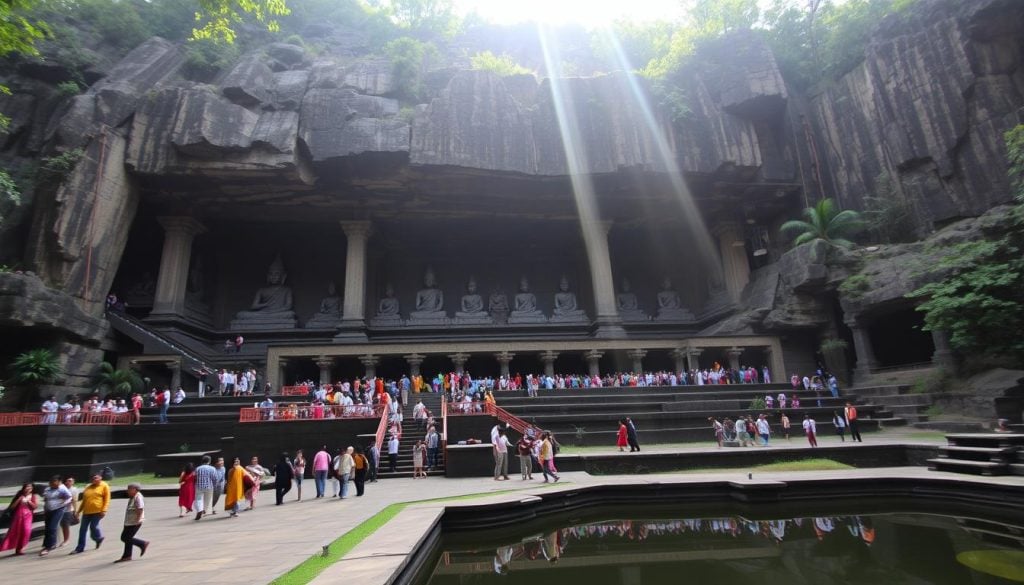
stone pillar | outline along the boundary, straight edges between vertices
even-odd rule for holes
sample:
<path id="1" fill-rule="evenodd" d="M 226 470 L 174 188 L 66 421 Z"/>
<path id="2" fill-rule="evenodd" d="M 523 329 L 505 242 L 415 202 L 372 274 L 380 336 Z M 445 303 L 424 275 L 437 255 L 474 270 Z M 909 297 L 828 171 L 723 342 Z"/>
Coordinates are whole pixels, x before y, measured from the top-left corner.
<path id="1" fill-rule="evenodd" d="M 676 373 L 682 372 L 688 369 L 686 361 L 687 353 L 684 348 L 676 348 L 671 351 L 670 354 L 674 361 L 674 368 Z"/>
<path id="2" fill-rule="evenodd" d="M 854 373 L 858 381 L 866 380 L 870 376 L 873 368 L 877 367 L 877 363 L 867 327 L 859 322 L 848 323 L 853 335 L 855 353 L 857 357 L 857 363 Z"/>
<path id="3" fill-rule="evenodd" d="M 426 356 L 414 353 L 403 356 L 409 366 L 409 374 L 410 378 L 421 375 L 420 367 Z"/>
<path id="4" fill-rule="evenodd" d="M 741 225 L 735 222 L 725 222 L 718 225 L 713 232 L 718 239 L 722 264 L 724 284 L 732 302 L 738 302 L 744 288 L 749 281 L 750 269 L 746 253 L 744 234 Z"/>
<path id="5" fill-rule="evenodd" d="M 371 354 L 366 354 L 358 357 L 359 361 L 364 365 L 365 371 L 365 376 L 368 378 L 372 378 L 376 377 L 376 368 L 380 361 L 378 356 Z"/>
<path id="6" fill-rule="evenodd" d="M 283 357 L 278 359 L 278 364 L 277 385 L 276 390 L 279 392 L 288 382 L 286 369 L 288 365 L 288 359 Z"/>
<path id="7" fill-rule="evenodd" d="M 626 334 L 622 324 L 622 320 L 617 308 L 615 290 L 608 246 L 608 235 L 612 222 L 596 222 L 590 223 L 582 222 L 581 226 L 592 280 L 593 296 L 595 301 L 597 327 L 594 334 L 597 338 L 625 338 Z"/>
<path id="8" fill-rule="evenodd" d="M 182 385 L 181 378 L 181 364 L 180 360 L 173 360 L 171 361 L 167 361 L 165 364 L 170 371 L 171 375 L 170 387 L 172 392 Z"/>
<path id="9" fill-rule="evenodd" d="M 727 349 L 726 352 L 729 364 L 730 369 L 735 370 L 739 370 L 740 365 L 739 360 L 743 352 L 743 348 L 735 347 L 735 346 Z"/>
<path id="10" fill-rule="evenodd" d="M 320 384 L 327 384 L 331 383 L 331 371 L 334 364 L 334 359 L 325 355 L 321 355 L 314 361 L 319 368 L 319 380 Z"/>
<path id="11" fill-rule="evenodd" d="M 507 351 L 504 351 L 493 354 L 498 361 L 500 366 L 500 375 L 505 377 L 506 379 L 510 378 L 510 363 L 516 354 Z"/>
<path id="12" fill-rule="evenodd" d="M 540 357 L 544 364 L 544 371 L 546 376 L 554 376 L 554 363 L 558 356 L 559 352 L 548 350 L 540 353 Z"/>
<path id="13" fill-rule="evenodd" d="M 591 377 L 600 376 L 599 360 L 603 357 L 604 353 L 597 350 L 590 350 L 583 354 L 588 366 L 588 373 Z"/>
<path id="14" fill-rule="evenodd" d="M 366 265 L 367 240 L 371 232 L 371 223 L 367 221 L 342 221 L 341 225 L 347 238 L 346 257 L 342 320 L 336 340 L 343 341 L 355 341 L 366 340 L 365 327 Z"/>
<path id="15" fill-rule="evenodd" d="M 699 358 L 703 351 L 703 349 L 694 348 L 690 348 L 686 350 L 686 357 L 689 370 L 693 370 L 695 371 L 699 369 Z"/>
<path id="16" fill-rule="evenodd" d="M 184 315 L 185 298 L 192 244 L 195 236 L 205 232 L 205 226 L 190 217 L 159 217 L 158 221 L 165 231 L 163 248 L 151 315 Z"/>
<path id="17" fill-rule="evenodd" d="M 465 365 L 469 358 L 471 357 L 470 354 L 461 352 L 459 353 L 451 354 L 447 356 L 452 360 L 454 367 L 456 373 L 460 375 L 464 373 Z"/>
<path id="18" fill-rule="evenodd" d="M 632 349 L 627 352 L 628 357 L 631 359 L 631 363 L 632 371 L 638 374 L 643 372 L 643 366 L 642 361 L 648 351 L 641 349 Z"/>
<path id="19" fill-rule="evenodd" d="M 931 334 L 935 350 L 931 360 L 935 366 L 952 374 L 956 374 L 957 365 L 954 353 L 950 345 L 948 335 L 945 331 L 939 330 L 932 330 Z"/>

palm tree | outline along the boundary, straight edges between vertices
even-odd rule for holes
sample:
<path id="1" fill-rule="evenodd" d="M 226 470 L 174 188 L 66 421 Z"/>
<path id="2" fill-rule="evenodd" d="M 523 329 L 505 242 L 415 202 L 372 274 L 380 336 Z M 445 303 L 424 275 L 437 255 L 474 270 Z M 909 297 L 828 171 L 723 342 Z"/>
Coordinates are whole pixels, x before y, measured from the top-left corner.
<path id="1" fill-rule="evenodd" d="M 102 362 L 99 378 L 98 388 L 106 388 L 109 393 L 120 395 L 126 395 L 132 392 L 140 391 L 143 386 L 143 380 L 135 370 L 129 369 L 115 369 L 113 365 L 108 362 Z"/>
<path id="2" fill-rule="evenodd" d="M 10 365 L 14 375 L 14 382 L 28 386 L 36 386 L 53 381 L 61 372 L 61 368 L 57 356 L 47 349 L 35 349 L 18 355 Z"/>
<path id="3" fill-rule="evenodd" d="M 843 247 L 850 247 L 854 245 L 852 241 L 845 238 L 858 232 L 864 228 L 864 223 L 859 213 L 851 210 L 839 211 L 831 197 L 820 200 L 814 207 L 805 208 L 802 213 L 807 220 L 792 220 L 785 223 L 780 228 L 780 232 L 798 232 L 793 245 L 799 245 L 817 240 L 822 240 L 830 244 Z"/>

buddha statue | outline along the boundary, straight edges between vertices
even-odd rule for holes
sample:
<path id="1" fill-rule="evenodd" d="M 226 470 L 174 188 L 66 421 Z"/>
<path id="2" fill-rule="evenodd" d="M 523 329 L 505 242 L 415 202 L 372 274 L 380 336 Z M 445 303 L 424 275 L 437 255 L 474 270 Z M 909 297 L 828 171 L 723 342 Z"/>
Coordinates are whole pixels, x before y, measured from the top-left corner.
<path id="1" fill-rule="evenodd" d="M 371 325 L 376 326 L 400 326 L 401 324 L 399 300 L 395 297 L 395 292 L 392 285 L 388 283 L 385 288 L 384 296 L 379 301 L 376 314 L 371 320 Z"/>
<path id="2" fill-rule="evenodd" d="M 443 292 L 437 285 L 433 269 L 428 267 L 424 276 L 424 287 L 417 292 L 415 303 L 415 309 L 410 314 L 409 324 L 447 324 L 448 320 L 446 312 L 443 310 L 444 304 Z"/>
<path id="3" fill-rule="evenodd" d="M 490 315 L 496 322 L 503 323 L 507 322 L 510 310 L 508 297 L 500 287 L 496 287 L 489 297 L 488 306 L 488 311 Z"/>
<path id="4" fill-rule="evenodd" d="M 337 289 L 334 282 L 328 282 L 327 296 L 322 299 L 318 312 L 309 319 L 304 326 L 307 328 L 329 328 L 337 326 L 341 319 L 341 298 L 337 293 Z"/>
<path id="5" fill-rule="evenodd" d="M 477 284 L 474 277 L 470 277 L 466 286 L 466 293 L 461 297 L 460 310 L 455 313 L 456 323 L 461 324 L 484 324 L 491 323 L 492 319 L 488 313 L 484 311 L 484 305 L 482 297 L 477 291 Z"/>
<path id="6" fill-rule="evenodd" d="M 251 329 L 274 328 L 294 328 L 296 324 L 295 314 L 293 310 L 293 300 L 291 288 L 285 285 L 287 275 L 280 254 L 278 254 L 268 269 L 267 278 L 267 286 L 258 290 L 249 309 L 236 313 L 236 319 L 231 322 L 231 328 Z"/>
<path id="7" fill-rule="evenodd" d="M 673 286 L 670 278 L 666 276 L 662 282 L 661 291 L 657 294 L 658 311 L 655 321 L 688 321 L 694 319 L 691 312 L 682 307 L 679 295 Z"/>
<path id="8" fill-rule="evenodd" d="M 629 280 L 624 278 L 621 285 L 621 289 L 616 298 L 618 312 L 624 321 L 647 321 L 651 318 L 640 308 L 636 294 L 631 291 L 631 285 Z"/>
<path id="9" fill-rule="evenodd" d="M 529 283 L 527 277 L 523 276 L 520 282 L 519 292 L 514 296 L 514 308 L 510 314 L 508 321 L 511 324 L 520 324 L 547 323 L 547 318 L 537 308 L 537 303 L 536 296 L 529 289 Z"/>
<path id="10" fill-rule="evenodd" d="M 567 277 L 563 275 L 560 281 L 559 290 L 554 296 L 554 307 L 551 322 L 581 322 L 587 320 L 586 312 L 578 308 L 576 294 L 570 291 L 569 282 Z"/>

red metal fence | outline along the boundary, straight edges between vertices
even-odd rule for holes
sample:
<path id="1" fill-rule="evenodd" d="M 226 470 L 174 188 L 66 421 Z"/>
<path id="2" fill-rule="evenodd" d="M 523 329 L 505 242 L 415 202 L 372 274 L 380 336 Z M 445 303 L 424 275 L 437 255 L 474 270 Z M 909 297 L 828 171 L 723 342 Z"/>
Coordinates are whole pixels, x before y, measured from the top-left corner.
<path id="1" fill-rule="evenodd" d="M 308 385 L 294 385 L 292 386 L 283 386 L 281 389 L 281 395 L 290 396 L 308 396 L 311 392 L 314 389 Z"/>
<path id="2" fill-rule="evenodd" d="M 381 417 L 384 409 L 383 405 L 370 406 L 364 405 L 341 406 L 337 405 L 302 404 L 298 405 L 277 406 L 268 408 L 260 407 L 244 408 L 240 409 L 239 423 L 268 422 L 283 422 L 367 418 L 374 418 Z"/>
<path id="3" fill-rule="evenodd" d="M 127 425 L 133 422 L 131 413 L 100 413 L 78 412 L 40 413 L 26 413 L 17 412 L 13 413 L 0 413 L 0 426 L 19 426 L 46 425 L 52 424 L 59 425 Z"/>

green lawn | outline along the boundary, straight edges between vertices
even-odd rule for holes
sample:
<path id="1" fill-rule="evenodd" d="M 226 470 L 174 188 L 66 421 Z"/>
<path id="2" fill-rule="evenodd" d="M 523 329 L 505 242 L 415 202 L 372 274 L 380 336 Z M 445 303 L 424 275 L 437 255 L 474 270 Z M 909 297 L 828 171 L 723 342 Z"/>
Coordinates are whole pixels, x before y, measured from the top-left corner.
<path id="1" fill-rule="evenodd" d="M 313 556 L 283 575 L 272 581 L 270 585 L 304 585 L 310 582 L 324 570 L 341 559 L 357 545 L 396 516 L 409 505 L 433 502 L 445 502 L 472 499 L 520 491 L 520 489 L 502 490 L 442 498 L 428 499 L 395 503 L 389 505 L 379 512 L 332 542 L 328 545 L 326 554 L 321 553 Z M 565 485 L 571 482 L 560 482 L 548 486 Z M 545 486 L 531 486 L 523 489 L 534 489 Z"/>
<path id="2" fill-rule="evenodd" d="M 764 472 L 807 471 L 817 471 L 853 469 L 856 467 L 825 458 L 813 458 L 803 460 L 783 461 L 747 467 L 727 468 L 716 468 L 706 467 L 682 469 L 671 471 L 660 471 L 656 474 L 683 474 L 706 473 L 731 473 Z"/>

